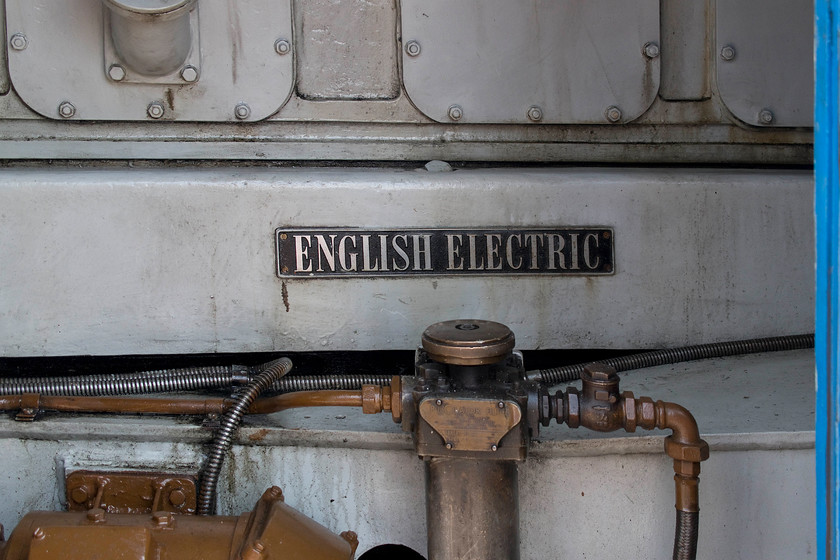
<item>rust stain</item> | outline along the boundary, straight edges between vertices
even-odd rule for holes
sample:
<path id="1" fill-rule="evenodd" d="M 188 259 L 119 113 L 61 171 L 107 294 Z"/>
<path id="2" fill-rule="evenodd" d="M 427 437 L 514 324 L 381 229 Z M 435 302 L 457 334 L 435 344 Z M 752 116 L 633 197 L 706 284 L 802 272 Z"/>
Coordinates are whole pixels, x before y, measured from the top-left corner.
<path id="1" fill-rule="evenodd" d="M 286 281 L 282 282 L 281 291 L 282 300 L 285 307 L 286 312 L 289 312 L 290 310 L 289 296 Z"/>
<path id="2" fill-rule="evenodd" d="M 172 89 L 173 88 L 167 88 L 165 92 L 165 96 L 167 105 L 168 105 L 170 110 L 174 110 L 174 93 Z"/>
<path id="3" fill-rule="evenodd" d="M 248 436 L 249 441 L 261 441 L 269 434 L 269 430 L 264 428 L 259 430 Z"/>

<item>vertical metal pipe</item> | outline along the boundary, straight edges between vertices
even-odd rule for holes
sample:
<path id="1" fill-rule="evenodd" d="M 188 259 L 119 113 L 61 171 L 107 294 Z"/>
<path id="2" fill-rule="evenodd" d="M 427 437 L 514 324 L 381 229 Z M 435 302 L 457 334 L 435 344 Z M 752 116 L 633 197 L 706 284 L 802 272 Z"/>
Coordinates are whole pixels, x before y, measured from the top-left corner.
<path id="1" fill-rule="evenodd" d="M 428 560 L 519 560 L 519 520 L 518 465 L 512 461 L 499 461 L 452 458 L 434 458 L 426 462 Z"/>
<path id="2" fill-rule="evenodd" d="M 817 381 L 816 400 L 817 558 L 840 558 L 840 425 L 838 407 L 840 403 L 840 385 L 838 381 L 840 336 L 840 245 L 840 171 L 838 167 L 838 129 L 840 125 L 840 75 L 837 68 L 840 61 L 838 38 L 840 34 L 840 0 L 816 0 L 815 5 L 816 38 L 815 67 L 815 164 L 816 266 L 816 356 Z"/>

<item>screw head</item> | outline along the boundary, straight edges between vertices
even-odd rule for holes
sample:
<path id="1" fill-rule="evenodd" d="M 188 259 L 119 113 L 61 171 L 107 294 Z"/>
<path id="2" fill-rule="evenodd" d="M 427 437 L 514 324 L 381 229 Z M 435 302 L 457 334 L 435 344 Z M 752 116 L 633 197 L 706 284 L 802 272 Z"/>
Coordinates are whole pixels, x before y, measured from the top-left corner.
<path id="1" fill-rule="evenodd" d="M 446 450 L 447 449 L 451 449 L 453 448 L 453 444 L 451 442 L 447 442 L 445 445 Z"/>
<path id="2" fill-rule="evenodd" d="M 613 123 L 616 123 L 620 121 L 622 117 L 622 113 L 620 109 L 616 106 L 611 106 L 606 109 L 605 114 L 607 120 Z"/>
<path id="3" fill-rule="evenodd" d="M 28 45 L 28 39 L 24 34 L 20 33 L 15 33 L 10 39 L 10 45 L 13 50 L 20 51 L 25 49 Z"/>
<path id="4" fill-rule="evenodd" d="M 237 119 L 242 120 L 246 119 L 250 116 L 251 112 L 249 105 L 245 103 L 240 103 L 235 106 L 234 110 L 234 114 Z"/>
<path id="5" fill-rule="evenodd" d="M 197 81 L 199 76 L 198 69 L 191 65 L 187 65 L 182 69 L 180 74 L 182 79 L 186 82 L 192 83 Z"/>
<path id="6" fill-rule="evenodd" d="M 443 403 L 444 402 L 440 399 L 437 399 L 435 402 L 435 403 L 437 406 L 441 406 Z"/>
<path id="7" fill-rule="evenodd" d="M 758 118 L 760 123 L 765 124 L 771 124 L 774 120 L 774 115 L 772 111 L 768 109 L 762 109 L 759 113 Z"/>
<path id="8" fill-rule="evenodd" d="M 156 100 L 148 105 L 147 109 L 147 113 L 150 118 L 155 119 L 159 119 L 163 117 L 165 110 L 164 105 Z"/>
<path id="9" fill-rule="evenodd" d="M 125 79 L 126 75 L 125 69 L 121 65 L 117 64 L 112 64 L 108 69 L 108 75 L 111 80 L 119 82 Z"/>
<path id="10" fill-rule="evenodd" d="M 527 113 L 527 117 L 534 122 L 540 122 L 543 118 L 543 113 L 540 107 L 536 106 L 533 106 L 528 109 Z"/>
<path id="11" fill-rule="evenodd" d="M 497 445 L 493 444 L 495 445 L 491 445 L 491 451 L 497 451 Z"/>
<path id="12" fill-rule="evenodd" d="M 644 55 L 648 58 L 652 59 L 657 58 L 660 54 L 660 50 L 659 45 L 653 42 L 649 42 L 644 45 L 643 50 Z"/>
<path id="13" fill-rule="evenodd" d="M 291 46 L 290 42 L 284 39 L 278 39 L 274 44 L 274 48 L 277 54 L 281 55 L 285 55 L 291 52 Z"/>
<path id="14" fill-rule="evenodd" d="M 76 112 L 76 107 L 71 103 L 66 101 L 59 104 L 58 113 L 62 118 L 70 118 L 74 116 Z"/>
<path id="15" fill-rule="evenodd" d="M 421 48 L 420 44 L 415 39 L 406 43 L 405 48 L 406 53 L 410 56 L 414 57 L 418 56 L 421 52 Z"/>
<path id="16" fill-rule="evenodd" d="M 499 409 L 503 409 L 505 408 L 505 404 L 504 401 L 499 401 L 497 405 Z"/>
<path id="17" fill-rule="evenodd" d="M 448 110 L 448 115 L 451 120 L 456 121 L 460 120 L 463 116 L 463 112 L 462 108 L 458 105 L 451 105 Z"/>
<path id="18" fill-rule="evenodd" d="M 729 45 L 726 45 L 721 48 L 720 55 L 721 59 L 725 61 L 733 61 L 736 55 L 736 52 L 733 46 Z"/>

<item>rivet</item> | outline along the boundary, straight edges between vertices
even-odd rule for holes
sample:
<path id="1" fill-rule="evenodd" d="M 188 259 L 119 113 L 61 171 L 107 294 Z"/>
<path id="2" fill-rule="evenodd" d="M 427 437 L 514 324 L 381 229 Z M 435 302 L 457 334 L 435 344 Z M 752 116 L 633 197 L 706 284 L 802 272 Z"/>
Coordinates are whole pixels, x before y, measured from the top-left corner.
<path id="1" fill-rule="evenodd" d="M 14 50 L 19 51 L 26 49 L 28 45 L 28 39 L 24 34 L 20 33 L 15 33 L 10 39 L 10 45 Z"/>
<path id="2" fill-rule="evenodd" d="M 527 116 L 531 121 L 536 122 L 543 120 L 543 113 L 541 108 L 537 106 L 531 106 L 527 112 Z"/>
<path id="3" fill-rule="evenodd" d="M 497 451 L 497 444 L 496 446 L 495 444 L 491 446 L 491 451 Z"/>
<path id="4" fill-rule="evenodd" d="M 443 403 L 444 402 L 440 399 L 437 399 L 435 402 L 435 403 L 437 406 L 441 406 Z"/>
<path id="5" fill-rule="evenodd" d="M 457 121 L 461 119 L 463 115 L 463 109 L 458 105 L 451 105 L 448 110 L 448 115 L 451 120 Z"/>
<path id="6" fill-rule="evenodd" d="M 421 47 L 418 41 L 413 40 L 406 43 L 405 48 L 406 53 L 411 57 L 415 57 L 419 55 L 421 51 Z"/>
<path id="7" fill-rule="evenodd" d="M 70 118 L 74 116 L 76 112 L 76 107 L 71 103 L 66 101 L 59 104 L 58 113 L 62 118 Z"/>
<path id="8" fill-rule="evenodd" d="M 235 117 L 240 120 L 246 119 L 250 116 L 251 112 L 250 107 L 245 103 L 240 103 L 235 106 L 234 113 Z"/>
<path id="9" fill-rule="evenodd" d="M 649 42 L 644 45 L 643 50 L 644 55 L 650 59 L 657 58 L 660 54 L 660 50 L 658 44 L 653 42 Z"/>
<path id="10" fill-rule="evenodd" d="M 180 74 L 182 79 L 187 82 L 191 83 L 197 81 L 199 76 L 197 68 L 191 65 L 187 65 L 182 69 Z"/>
<path id="11" fill-rule="evenodd" d="M 165 111 L 164 106 L 159 102 L 156 101 L 149 104 L 147 108 L 147 113 L 150 118 L 155 119 L 160 119 L 164 115 Z"/>
<path id="12" fill-rule="evenodd" d="M 278 39 L 274 44 L 274 48 L 277 54 L 284 55 L 288 54 L 291 50 L 291 46 L 290 42 L 284 39 Z"/>
<path id="13" fill-rule="evenodd" d="M 505 403 L 503 401 L 499 401 L 497 405 L 498 407 L 498 408 L 502 409 L 505 408 Z"/>
<path id="14" fill-rule="evenodd" d="M 616 123 L 620 121 L 622 117 L 622 113 L 620 109 L 616 106 L 611 106 L 606 109 L 605 114 L 607 120 L 613 123 Z"/>
<path id="15" fill-rule="evenodd" d="M 108 69 L 108 75 L 111 80 L 119 82 L 123 80 L 126 76 L 125 69 L 121 65 L 117 64 L 112 64 Z"/>
<path id="16" fill-rule="evenodd" d="M 760 111 L 758 117 L 760 123 L 765 124 L 771 124 L 774 120 L 774 113 L 770 110 L 765 108 Z"/>
<path id="17" fill-rule="evenodd" d="M 75 488 L 71 492 L 71 498 L 74 502 L 78 504 L 82 504 L 86 503 L 89 498 L 88 490 L 84 487 L 80 486 Z"/>
<path id="18" fill-rule="evenodd" d="M 720 57 L 725 61 L 733 61 L 736 55 L 736 52 L 733 46 L 729 45 L 726 45 L 721 48 Z"/>

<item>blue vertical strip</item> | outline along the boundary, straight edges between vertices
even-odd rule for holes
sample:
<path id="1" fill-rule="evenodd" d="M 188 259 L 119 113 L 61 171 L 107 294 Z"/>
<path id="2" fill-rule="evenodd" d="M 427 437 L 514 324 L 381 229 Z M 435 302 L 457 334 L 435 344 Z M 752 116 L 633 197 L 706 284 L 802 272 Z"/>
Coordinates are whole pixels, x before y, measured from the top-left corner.
<path id="1" fill-rule="evenodd" d="M 816 77 L 815 118 L 815 169 L 816 259 L 816 343 L 817 386 L 816 441 L 817 509 L 817 559 L 840 559 L 840 525 L 838 482 L 838 452 L 840 448 L 840 418 L 838 412 L 840 401 L 838 378 L 838 306 L 840 302 L 838 287 L 838 265 L 840 261 L 838 235 L 838 223 L 840 216 L 838 185 L 838 52 L 838 11 L 840 0 L 815 0 L 815 73 Z"/>

